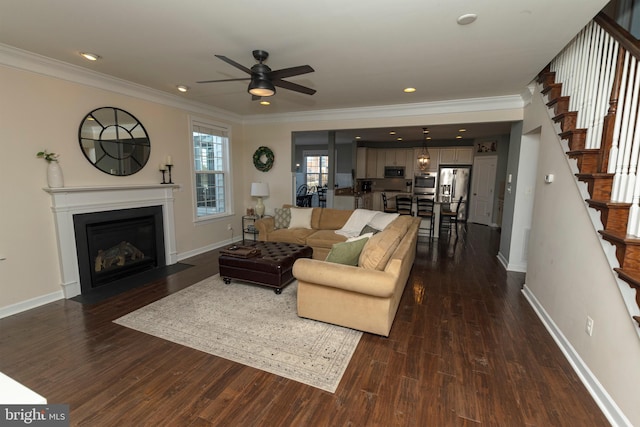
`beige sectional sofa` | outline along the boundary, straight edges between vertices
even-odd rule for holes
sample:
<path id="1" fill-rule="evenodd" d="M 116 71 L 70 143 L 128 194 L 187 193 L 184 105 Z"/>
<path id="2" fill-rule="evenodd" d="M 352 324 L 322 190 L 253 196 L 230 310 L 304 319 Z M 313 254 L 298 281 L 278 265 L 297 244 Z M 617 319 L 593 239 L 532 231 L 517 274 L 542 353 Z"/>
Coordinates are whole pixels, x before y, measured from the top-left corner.
<path id="1" fill-rule="evenodd" d="M 297 302 L 299 316 L 347 327 L 384 336 L 388 336 L 415 258 L 417 237 L 420 219 L 402 214 L 367 241 L 359 257 L 358 267 L 324 261 L 333 244 L 345 241 L 346 237 L 336 234 L 335 230 L 341 229 L 353 212 L 324 208 L 313 208 L 311 229 L 275 229 L 273 218 L 265 218 L 256 222 L 260 240 L 289 242 L 309 245 L 314 249 L 313 259 L 298 259 L 293 268 L 293 275 L 298 279 Z"/>

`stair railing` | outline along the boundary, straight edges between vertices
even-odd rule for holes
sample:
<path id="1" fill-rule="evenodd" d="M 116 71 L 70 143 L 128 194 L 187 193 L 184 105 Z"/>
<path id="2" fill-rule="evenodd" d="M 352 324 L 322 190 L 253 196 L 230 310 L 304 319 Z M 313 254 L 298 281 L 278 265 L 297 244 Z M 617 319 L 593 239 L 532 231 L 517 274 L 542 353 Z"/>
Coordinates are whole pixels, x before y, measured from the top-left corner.
<path id="1" fill-rule="evenodd" d="M 576 128 L 586 129 L 585 149 L 604 149 L 608 156 L 603 163 L 605 169 L 599 172 L 614 174 L 610 201 L 631 204 L 627 229 L 629 235 L 640 236 L 640 173 L 638 169 L 640 153 L 639 99 L 640 95 L 640 49 L 625 30 L 620 29 L 608 16 L 600 14 L 577 35 L 550 64 L 550 70 L 556 73 L 556 81 L 562 83 L 562 96 L 569 96 L 569 111 L 577 111 Z"/>

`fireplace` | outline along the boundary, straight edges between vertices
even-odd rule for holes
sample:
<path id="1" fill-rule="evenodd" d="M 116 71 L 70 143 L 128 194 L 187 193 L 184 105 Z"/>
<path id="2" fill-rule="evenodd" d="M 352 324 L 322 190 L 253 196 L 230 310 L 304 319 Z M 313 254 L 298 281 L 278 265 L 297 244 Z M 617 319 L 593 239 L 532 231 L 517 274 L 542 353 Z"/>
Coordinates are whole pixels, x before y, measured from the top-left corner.
<path id="1" fill-rule="evenodd" d="M 73 215 L 81 293 L 89 293 L 99 287 L 105 287 L 142 272 L 165 266 L 163 227 L 162 206 L 147 207 L 98 212 Z"/>
<path id="2" fill-rule="evenodd" d="M 51 195 L 52 207 L 56 228 L 63 297 L 69 299 L 84 293 L 84 279 L 81 287 L 79 256 L 75 228 L 75 217 L 86 214 L 107 213 L 107 219 L 97 222 L 108 222 L 117 218 L 109 216 L 122 210 L 133 210 L 150 207 L 161 210 L 161 220 L 155 213 L 155 262 L 159 267 L 149 272 L 153 273 L 162 269 L 161 265 L 172 266 L 177 263 L 177 255 L 175 235 L 174 206 L 173 192 L 180 188 L 174 184 L 141 184 L 143 185 L 47 188 L 43 189 Z M 126 239 L 121 238 L 113 244 L 107 243 L 102 250 L 109 250 L 125 241 L 125 245 L 122 249 L 126 258 L 128 252 L 135 252 L 126 245 Z M 116 257 L 100 264 L 106 268 L 106 264 L 128 263 L 131 259 L 120 260 Z M 146 258 L 151 249 L 136 247 Z M 104 284 L 98 284 L 95 291 L 112 287 Z M 137 277 L 148 273 L 144 272 L 132 277 Z M 141 259 L 136 255 L 135 263 Z M 97 231 L 99 235 L 103 231 L 98 228 Z M 150 234 L 148 230 L 142 233 Z M 89 268 L 85 262 L 84 268 Z M 106 279 L 112 279 L 105 275 Z"/>

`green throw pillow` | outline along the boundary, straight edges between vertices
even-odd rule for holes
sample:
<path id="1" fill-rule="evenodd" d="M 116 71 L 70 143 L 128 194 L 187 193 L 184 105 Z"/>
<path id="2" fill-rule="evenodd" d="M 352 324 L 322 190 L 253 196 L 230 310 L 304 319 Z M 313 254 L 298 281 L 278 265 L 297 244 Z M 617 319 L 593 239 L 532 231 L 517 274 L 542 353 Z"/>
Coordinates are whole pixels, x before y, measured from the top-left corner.
<path id="1" fill-rule="evenodd" d="M 327 256 L 326 261 L 329 262 L 342 264 L 356 266 L 358 265 L 359 258 L 363 248 L 369 238 L 361 238 L 357 240 L 346 242 L 337 243 L 332 246 L 332 248 Z"/>
<path id="2" fill-rule="evenodd" d="M 365 225 L 362 230 L 361 229 L 360 235 L 363 235 L 367 233 L 371 233 L 375 234 L 381 231 L 377 229 L 372 227 L 369 225 Z"/>

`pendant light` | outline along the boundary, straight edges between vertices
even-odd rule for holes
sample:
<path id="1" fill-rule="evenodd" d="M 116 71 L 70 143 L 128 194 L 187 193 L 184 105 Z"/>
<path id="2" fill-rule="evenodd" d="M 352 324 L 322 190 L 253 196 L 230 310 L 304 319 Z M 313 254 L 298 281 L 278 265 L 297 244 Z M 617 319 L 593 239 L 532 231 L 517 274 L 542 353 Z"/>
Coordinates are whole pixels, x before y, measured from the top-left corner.
<path id="1" fill-rule="evenodd" d="M 417 160 L 418 168 L 422 171 L 426 171 L 428 168 L 430 160 L 430 155 L 427 148 L 426 143 L 426 136 L 429 132 L 427 128 L 423 128 L 423 137 L 424 139 L 421 153 L 418 155 Z"/>

